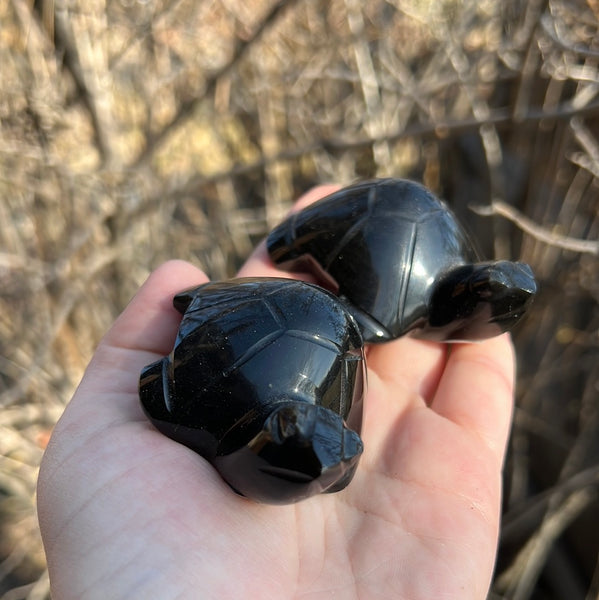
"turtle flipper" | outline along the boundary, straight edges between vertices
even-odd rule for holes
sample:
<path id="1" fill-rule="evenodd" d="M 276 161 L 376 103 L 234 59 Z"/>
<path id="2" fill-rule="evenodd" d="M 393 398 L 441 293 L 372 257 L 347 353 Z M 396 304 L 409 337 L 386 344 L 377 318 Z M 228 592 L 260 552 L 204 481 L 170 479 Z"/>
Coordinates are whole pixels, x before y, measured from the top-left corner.
<path id="1" fill-rule="evenodd" d="M 142 409 L 156 428 L 166 436 L 190 448 L 210 461 L 214 457 L 217 443 L 213 435 L 200 427 L 181 423 L 176 407 L 172 406 L 174 391 L 172 378 L 170 374 L 171 366 L 169 357 L 167 356 L 145 367 L 141 373 L 139 385 L 139 393 Z"/>
<path id="2" fill-rule="evenodd" d="M 169 404 L 170 402 L 170 384 L 168 375 L 169 361 L 168 356 L 146 366 L 141 372 L 139 384 L 139 394 L 142 407 L 145 413 L 158 420 L 163 421 L 168 421 L 171 413 Z"/>
<path id="3" fill-rule="evenodd" d="M 182 314 L 184 314 L 191 303 L 197 296 L 200 289 L 207 285 L 202 283 L 201 285 L 192 287 L 182 291 L 176 294 L 173 298 L 173 305 L 176 310 Z"/>
<path id="4" fill-rule="evenodd" d="M 450 270 L 443 275 L 433 289 L 429 303 L 429 314 L 428 325 L 417 336 L 442 341 L 471 341 L 489 338 L 511 329 L 525 313 L 536 292 L 536 284 L 531 268 L 527 264 L 519 262 L 499 261 L 483 263 L 461 265 Z"/>

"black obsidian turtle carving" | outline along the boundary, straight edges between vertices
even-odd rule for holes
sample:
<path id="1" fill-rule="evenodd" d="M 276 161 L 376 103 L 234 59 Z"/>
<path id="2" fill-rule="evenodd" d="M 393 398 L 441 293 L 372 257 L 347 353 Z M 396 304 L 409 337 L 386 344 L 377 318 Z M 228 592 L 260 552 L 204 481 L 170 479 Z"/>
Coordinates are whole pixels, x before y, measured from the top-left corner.
<path id="1" fill-rule="evenodd" d="M 524 263 L 503 261 L 483 262 L 448 207 L 420 184 L 400 179 L 383 179 L 358 184 L 341 190 L 292 215 L 272 231 L 267 240 L 268 251 L 273 261 L 282 269 L 311 271 L 323 285 L 336 293 L 358 321 L 366 342 L 385 342 L 408 333 L 423 338 L 440 341 L 478 340 L 494 336 L 512 327 L 524 313 L 537 290 L 531 268 Z"/>
<path id="2" fill-rule="evenodd" d="M 346 486 L 353 476 L 362 448 L 360 436 L 365 373 L 362 337 L 355 321 L 341 303 L 330 293 L 314 285 L 287 279 L 248 278 L 206 284 L 178 294 L 174 299 L 174 306 L 184 314 L 173 350 L 170 355 L 146 367 L 140 377 L 140 397 L 144 410 L 154 425 L 167 436 L 192 448 L 212 463 L 223 477 L 237 492 L 254 500 L 271 503 L 295 502 L 317 493 L 336 491 Z"/>
<path id="3" fill-rule="evenodd" d="M 175 295 L 174 306 L 184 314 L 172 354 L 144 368 L 140 380 L 140 398 L 145 412 L 160 431 L 206 457 L 236 492 L 261 502 L 290 503 L 320 492 L 340 491 L 352 480 L 362 449 L 360 435 L 365 377 L 363 342 L 384 342 L 408 334 L 439 341 L 476 340 L 496 335 L 512 327 L 525 312 L 537 288 L 529 265 L 504 261 L 483 263 L 448 207 L 418 183 L 389 179 L 362 183 L 343 189 L 288 218 L 271 233 L 266 243 L 272 260 L 283 269 L 309 270 L 323 287 L 287 279 L 241 279 L 207 284 Z"/>

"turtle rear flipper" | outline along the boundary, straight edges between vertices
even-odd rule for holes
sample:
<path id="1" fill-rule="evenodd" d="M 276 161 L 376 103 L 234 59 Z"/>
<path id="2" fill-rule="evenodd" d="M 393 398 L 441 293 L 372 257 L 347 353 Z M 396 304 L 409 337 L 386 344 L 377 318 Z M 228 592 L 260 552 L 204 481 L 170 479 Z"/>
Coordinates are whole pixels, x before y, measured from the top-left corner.
<path id="1" fill-rule="evenodd" d="M 518 262 L 499 261 L 493 262 L 461 265 L 452 269 L 443 275 L 435 286 L 430 298 L 428 325 L 417 336 L 442 341 L 472 341 L 485 339 L 499 334 L 512 328 L 523 315 L 532 301 L 536 290 L 536 283 L 531 269 L 527 264 Z"/>

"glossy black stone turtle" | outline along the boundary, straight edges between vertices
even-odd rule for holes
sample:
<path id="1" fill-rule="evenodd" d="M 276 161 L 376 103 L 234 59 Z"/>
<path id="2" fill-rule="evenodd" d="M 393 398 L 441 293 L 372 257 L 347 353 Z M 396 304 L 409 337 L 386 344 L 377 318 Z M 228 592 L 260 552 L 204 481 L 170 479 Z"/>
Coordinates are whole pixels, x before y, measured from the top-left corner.
<path id="1" fill-rule="evenodd" d="M 273 503 L 294 502 L 323 491 L 342 490 L 353 477 L 362 449 L 360 436 L 365 375 L 363 343 L 389 341 L 407 333 L 439 341 L 484 339 L 509 329 L 524 314 L 537 288 L 529 265 L 504 261 L 484 263 L 446 205 L 417 183 L 394 179 L 360 183 L 335 193 L 287 219 L 270 234 L 266 243 L 271 257 L 281 268 L 310 271 L 325 288 L 287 279 L 243 279 L 206 284 L 177 295 L 173 304 L 184 315 L 172 354 L 142 370 L 139 393 L 145 412 L 160 431 L 205 456 L 236 491 L 258 501 Z"/>
<path id="2" fill-rule="evenodd" d="M 537 290 L 531 268 L 524 263 L 503 261 L 482 262 L 476 250 L 447 206 L 420 184 L 400 179 L 381 179 L 357 184 L 341 190 L 292 215 L 272 231 L 267 240 L 268 251 L 273 261 L 282 269 L 311 271 L 324 286 L 333 291 L 354 315 L 367 342 L 385 342 L 408 333 L 423 338 L 440 341 L 478 340 L 494 336 L 512 327 L 524 313 Z"/>
<path id="3" fill-rule="evenodd" d="M 363 448 L 360 437 L 365 371 L 362 336 L 354 319 L 336 297 L 317 286 L 294 280 L 249 278 L 205 284 L 174 296 L 174 305 L 183 315 L 175 345 L 170 355 L 146 367 L 140 377 L 140 398 L 144 410 L 154 425 L 167 436 L 195 450 L 213 464 L 225 480 L 239 493 L 257 501 L 272 503 L 294 502 L 317 493 L 335 491 L 346 487 L 353 475 Z"/>

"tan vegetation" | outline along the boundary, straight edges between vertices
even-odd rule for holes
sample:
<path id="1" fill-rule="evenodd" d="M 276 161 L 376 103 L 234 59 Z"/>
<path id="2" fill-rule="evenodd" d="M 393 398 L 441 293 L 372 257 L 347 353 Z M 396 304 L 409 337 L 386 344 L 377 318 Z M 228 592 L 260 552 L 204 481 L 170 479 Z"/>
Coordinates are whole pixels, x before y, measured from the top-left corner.
<path id="1" fill-rule="evenodd" d="M 541 290 L 532 314 L 515 334 L 519 357 L 518 404 L 506 473 L 505 515 L 493 598 L 598 598 L 599 365 L 599 243 L 599 4 L 594 0 L 374 0 L 294 1 L 244 0 L 6 0 L 0 8 L 0 599 L 47 598 L 48 588 L 34 508 L 37 468 L 52 428 L 78 382 L 98 340 L 152 268 L 172 256 L 194 261 L 213 278 L 229 277 L 300 193 L 322 180 L 348 183 L 359 177 L 393 175 L 419 179 L 445 198 L 474 232 L 488 256 L 526 259 L 538 274 Z"/>

